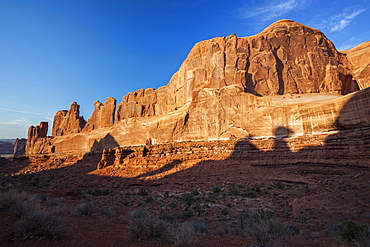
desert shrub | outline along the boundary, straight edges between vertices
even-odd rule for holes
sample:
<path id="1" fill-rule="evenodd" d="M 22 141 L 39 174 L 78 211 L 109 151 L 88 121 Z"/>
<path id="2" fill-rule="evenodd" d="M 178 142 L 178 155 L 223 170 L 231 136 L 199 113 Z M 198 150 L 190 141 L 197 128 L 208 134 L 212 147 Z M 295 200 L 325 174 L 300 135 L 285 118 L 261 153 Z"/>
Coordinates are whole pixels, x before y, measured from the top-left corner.
<path id="1" fill-rule="evenodd" d="M 145 202 L 150 203 L 154 201 L 154 198 L 150 196 L 146 196 Z"/>
<path id="2" fill-rule="evenodd" d="M 185 210 L 189 209 L 193 202 L 194 202 L 194 198 L 192 194 L 188 193 L 184 193 L 184 195 L 183 193 L 179 199 L 183 202 L 184 202 L 186 206 Z"/>
<path id="3" fill-rule="evenodd" d="M 175 220 L 175 218 L 167 212 L 161 212 L 160 216 L 159 217 L 160 219 L 165 221 L 168 222 L 174 222 Z"/>
<path id="4" fill-rule="evenodd" d="M 201 214 L 205 212 L 205 211 L 201 206 L 200 204 L 197 204 L 192 207 L 192 208 L 196 213 L 197 211 L 197 213 L 198 218 Z"/>
<path id="5" fill-rule="evenodd" d="M 190 222 L 190 223 L 197 234 L 208 234 L 209 226 L 207 223 L 197 222 L 194 221 Z"/>
<path id="6" fill-rule="evenodd" d="M 33 213 L 26 216 L 19 221 L 15 224 L 12 230 L 12 235 L 17 236 L 21 236 L 25 238 L 30 237 L 35 237 L 52 239 L 56 239 L 61 237 L 67 233 L 69 229 L 68 223 L 64 220 L 56 216 L 48 214 L 42 211 L 38 211 Z"/>
<path id="7" fill-rule="evenodd" d="M 50 206 L 55 206 L 62 202 L 63 200 L 63 198 L 51 198 L 47 200 L 47 205 Z"/>
<path id="8" fill-rule="evenodd" d="M 176 203 L 175 201 L 172 201 L 168 203 L 168 207 L 173 208 L 175 208 L 177 204 Z"/>
<path id="9" fill-rule="evenodd" d="M 217 193 L 221 192 L 222 188 L 219 186 L 216 185 L 212 187 L 212 191 L 213 193 Z"/>
<path id="10" fill-rule="evenodd" d="M 353 241 L 357 242 L 358 241 L 366 243 L 368 243 L 368 245 L 363 245 L 366 246 L 370 246 L 370 230 L 368 225 L 361 225 L 351 220 L 347 220 L 347 221 L 341 223 L 338 227 L 338 233 L 341 239 L 345 241 Z"/>
<path id="11" fill-rule="evenodd" d="M 140 210 L 135 210 L 130 213 L 130 220 L 128 226 L 130 234 L 133 238 L 140 240 L 140 239 L 144 239 L 155 238 L 163 240 L 167 240 L 168 236 L 168 230 L 169 226 L 168 223 L 162 220 L 150 213 L 146 211 Z"/>
<path id="12" fill-rule="evenodd" d="M 249 217 L 249 221 L 247 222 L 246 233 L 252 236 L 257 244 L 262 245 L 260 246 L 265 246 L 274 239 L 281 241 L 286 241 L 287 237 L 295 234 L 299 234 L 299 228 L 291 225 L 285 225 L 273 219 L 272 213 L 270 211 L 263 209 L 253 213 Z"/>
<path id="13" fill-rule="evenodd" d="M 100 209 L 101 214 L 104 216 L 109 217 L 113 217 L 115 214 L 116 213 L 113 207 L 104 207 Z"/>
<path id="14" fill-rule="evenodd" d="M 19 190 L 13 189 L 9 189 L 9 190 L 2 192 L 0 198 L 0 208 L 5 209 L 7 209 L 18 217 L 23 217 L 36 211 L 39 211 L 41 207 L 39 201 L 35 199 L 37 198 L 33 196 L 32 196 L 25 192 Z"/>
<path id="15" fill-rule="evenodd" d="M 190 222 L 183 222 L 185 223 L 178 224 L 174 226 L 173 227 L 171 233 L 172 231 L 172 237 L 173 235 L 175 245 L 180 246 L 193 246 L 194 244 L 197 240 L 196 232 L 192 223 Z"/>
<path id="16" fill-rule="evenodd" d="M 77 216 L 81 215 L 90 216 L 94 214 L 96 210 L 96 209 L 94 204 L 88 201 L 87 201 L 78 205 L 72 212 L 72 214 Z"/>
<path id="17" fill-rule="evenodd" d="M 9 189 L 2 192 L 1 191 L 0 198 L 0 209 L 8 209 L 10 208 L 19 202 L 24 201 L 30 199 L 30 195 L 23 191 L 22 191 L 15 189 Z"/>
<path id="18" fill-rule="evenodd" d="M 19 201 L 9 208 L 9 211 L 15 215 L 17 217 L 22 218 L 26 216 L 41 210 L 41 206 L 39 202 L 31 199 L 26 200 L 20 201 Z"/>
<path id="19" fill-rule="evenodd" d="M 194 216 L 193 211 L 189 210 L 185 210 L 187 211 L 182 211 L 182 212 L 177 214 L 176 217 L 179 219 L 181 219 L 185 221 Z"/>
<path id="20" fill-rule="evenodd" d="M 228 194 L 230 196 L 239 196 L 241 194 L 239 190 L 237 188 L 233 187 L 229 188 L 227 195 Z"/>
<path id="21" fill-rule="evenodd" d="M 149 195 L 148 194 L 148 193 L 144 187 L 140 187 L 138 193 L 138 195 L 145 196 Z"/>
<path id="22" fill-rule="evenodd" d="M 200 194 L 198 190 L 194 189 L 195 190 L 192 190 L 191 194 L 194 196 L 196 196 Z"/>
<path id="23" fill-rule="evenodd" d="M 229 214 L 229 210 L 226 208 L 224 208 L 220 210 L 220 214 L 223 215 L 228 215 Z"/>
<path id="24" fill-rule="evenodd" d="M 97 189 L 89 190 L 88 189 L 87 193 L 92 195 L 95 196 L 106 196 L 112 194 L 113 192 L 108 189 L 99 189 L 95 188 Z"/>

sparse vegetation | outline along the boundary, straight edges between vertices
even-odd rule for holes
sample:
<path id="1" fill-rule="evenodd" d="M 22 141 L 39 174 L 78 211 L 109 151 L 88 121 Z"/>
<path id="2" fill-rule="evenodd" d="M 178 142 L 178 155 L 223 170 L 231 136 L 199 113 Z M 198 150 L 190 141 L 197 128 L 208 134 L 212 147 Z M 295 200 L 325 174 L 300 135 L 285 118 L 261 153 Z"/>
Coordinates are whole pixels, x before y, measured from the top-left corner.
<path id="1" fill-rule="evenodd" d="M 111 194 L 114 193 L 114 192 L 108 189 L 99 189 L 95 188 L 97 189 L 91 189 L 87 191 L 87 193 L 92 195 L 95 196 L 106 196 Z"/>
<path id="2" fill-rule="evenodd" d="M 269 210 L 262 209 L 250 215 L 246 230 L 247 234 L 251 235 L 256 243 L 262 246 L 266 246 L 269 243 L 274 239 L 281 241 L 285 241 L 288 236 L 294 235 L 299 233 L 298 227 L 291 225 L 285 225 L 279 222 L 272 217 L 272 214 Z"/>
<path id="3" fill-rule="evenodd" d="M 197 240 L 196 231 L 194 227 L 194 224 L 190 222 L 183 222 L 185 223 L 178 224 L 174 226 L 173 227 L 172 231 L 171 231 L 174 238 L 174 242 L 176 246 L 193 246 L 196 242 Z"/>
<path id="4" fill-rule="evenodd" d="M 222 191 L 222 187 L 221 187 L 217 185 L 216 185 L 212 187 L 212 192 L 215 193 L 220 193 Z"/>
<path id="5" fill-rule="evenodd" d="M 81 215 L 90 216 L 94 214 L 96 210 L 96 208 L 94 204 L 88 201 L 85 201 L 81 203 L 72 211 L 73 216 L 74 215 L 79 216 Z"/>
<path id="6" fill-rule="evenodd" d="M 53 240 L 61 237 L 67 233 L 69 229 L 68 223 L 64 220 L 56 216 L 48 214 L 42 211 L 36 211 L 26 216 L 16 223 L 13 228 L 11 235 L 18 237 L 22 237 L 24 239 L 32 237 L 32 238 L 36 237 L 41 238 L 47 238 Z"/>
<path id="7" fill-rule="evenodd" d="M 47 238 L 53 240 L 61 237 L 69 230 L 68 224 L 66 221 L 43 210 L 39 201 L 33 196 L 23 191 L 14 189 L 11 189 L 1 192 L 0 199 L 0 209 L 6 209 L 21 219 L 11 228 L 9 237 L 26 239 L 29 238 Z"/>
<path id="8" fill-rule="evenodd" d="M 358 242 L 360 242 L 362 247 L 363 246 L 370 246 L 370 231 L 369 226 L 364 224 L 362 225 L 355 222 L 351 220 L 349 220 L 342 222 L 338 227 L 338 233 L 340 237 L 343 241 L 350 242 L 354 242 L 359 246 L 360 246 Z"/>
<path id="9" fill-rule="evenodd" d="M 129 223 L 128 228 L 132 237 L 139 240 L 145 239 L 149 239 L 153 238 L 163 240 L 163 241 L 168 239 L 169 231 L 168 233 L 169 227 L 168 223 L 161 219 L 146 211 L 140 210 L 135 210 L 130 213 L 130 219 Z"/>

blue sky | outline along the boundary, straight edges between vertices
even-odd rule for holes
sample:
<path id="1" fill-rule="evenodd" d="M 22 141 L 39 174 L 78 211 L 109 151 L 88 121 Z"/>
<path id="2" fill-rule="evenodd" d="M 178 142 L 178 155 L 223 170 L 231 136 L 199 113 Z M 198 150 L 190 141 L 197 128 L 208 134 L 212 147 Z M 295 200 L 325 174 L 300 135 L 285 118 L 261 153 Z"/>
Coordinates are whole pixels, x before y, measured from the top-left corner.
<path id="1" fill-rule="evenodd" d="M 93 102 L 97 100 L 104 102 L 107 97 L 115 97 L 119 103 L 122 97 L 129 92 L 151 87 L 157 88 L 167 84 L 171 76 L 179 67 L 195 43 L 218 36 L 225 36 L 235 33 L 240 37 L 257 34 L 270 24 L 280 19 L 290 19 L 323 31 L 339 50 L 347 49 L 370 39 L 370 4 L 369 0 L 335 1 L 303 0 L 222 0 L 51 0 L 0 0 L 0 139 L 22 137 L 26 137 L 28 126 L 37 124 L 41 121 L 48 121 L 51 129 L 54 113 L 59 110 L 67 109 L 74 100 L 81 105 L 81 113 L 87 121 L 93 110 Z"/>

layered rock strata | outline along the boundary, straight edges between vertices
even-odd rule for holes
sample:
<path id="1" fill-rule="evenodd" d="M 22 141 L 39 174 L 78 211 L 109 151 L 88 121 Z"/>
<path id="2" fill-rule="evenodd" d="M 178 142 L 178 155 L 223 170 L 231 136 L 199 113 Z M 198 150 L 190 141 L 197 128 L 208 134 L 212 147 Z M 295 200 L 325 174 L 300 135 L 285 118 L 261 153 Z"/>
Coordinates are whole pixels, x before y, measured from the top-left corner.
<path id="1" fill-rule="evenodd" d="M 54 147 L 52 144 L 52 137 L 47 137 L 48 129 L 48 122 L 40 122 L 40 124 L 36 126 L 30 126 L 28 130 L 27 140 L 26 142 L 25 153 L 28 154 L 54 153 Z"/>
<path id="2" fill-rule="evenodd" d="M 14 156 L 18 157 L 16 156 L 21 156 L 25 154 L 26 146 L 27 139 L 23 138 L 20 139 L 18 138 L 17 137 L 14 145 L 14 152 L 13 150 Z"/>
<path id="3" fill-rule="evenodd" d="M 234 35 L 203 41 L 195 45 L 183 63 L 167 85 L 156 89 L 142 89 L 124 96 L 115 113 L 115 99 L 109 97 L 105 103 L 95 102 L 94 112 L 87 123 L 79 114 L 79 105 L 74 102 L 69 111 L 58 111 L 55 115 L 52 134 L 53 138 L 49 138 L 50 147 L 45 147 L 41 153 L 50 150 L 56 153 L 79 152 L 88 152 L 121 146 L 196 141 L 226 140 L 252 137 L 275 136 L 275 130 L 280 127 L 289 129 L 297 135 L 302 134 L 317 133 L 339 129 L 358 128 L 369 126 L 370 120 L 370 89 L 355 92 L 360 88 L 352 75 L 353 65 L 348 61 L 349 55 L 338 52 L 322 32 L 289 20 L 282 20 L 271 25 L 259 34 L 249 37 L 239 38 Z M 40 153 L 41 147 L 27 147 L 27 154 Z"/>
<path id="4" fill-rule="evenodd" d="M 363 89 L 369 87 L 370 87 L 370 41 L 367 41 L 351 49 L 342 52 L 344 53 L 351 64 L 353 66 L 351 72 L 358 83 L 360 88 Z"/>
<path id="5" fill-rule="evenodd" d="M 108 97 L 103 105 L 102 103 L 98 101 L 94 102 L 94 111 L 92 115 L 82 130 L 86 132 L 101 128 L 109 127 L 113 125 L 114 123 L 115 112 L 116 106 L 116 101 L 113 97 Z"/>
<path id="6" fill-rule="evenodd" d="M 75 102 L 73 102 L 71 106 L 69 111 L 65 110 L 58 111 L 55 115 L 54 118 L 52 133 L 52 136 L 61 136 L 69 134 L 79 133 L 84 127 L 86 123 L 84 119 L 80 114 L 79 110 L 80 106 Z"/>

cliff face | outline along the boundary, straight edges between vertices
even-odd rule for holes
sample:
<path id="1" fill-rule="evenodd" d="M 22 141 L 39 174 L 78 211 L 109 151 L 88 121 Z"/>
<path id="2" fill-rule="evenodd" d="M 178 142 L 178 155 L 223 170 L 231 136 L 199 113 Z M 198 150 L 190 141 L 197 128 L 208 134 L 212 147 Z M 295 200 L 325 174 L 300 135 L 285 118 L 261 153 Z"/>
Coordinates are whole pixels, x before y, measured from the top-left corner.
<path id="1" fill-rule="evenodd" d="M 351 56 L 337 51 L 332 43 L 319 31 L 289 20 L 282 20 L 271 25 L 259 34 L 249 37 L 239 38 L 234 35 L 203 41 L 195 45 L 183 63 L 167 85 L 157 89 L 142 89 L 124 96 L 115 113 L 116 99 L 110 98 L 103 104 L 99 102 L 94 103 L 95 109 L 87 123 L 79 114 L 79 105 L 74 102 L 69 111 L 58 111 L 55 115 L 52 134 L 54 138 L 39 137 L 48 148 L 44 147 L 43 152 L 85 152 L 120 146 L 193 141 L 223 140 L 275 135 L 275 130 L 280 127 L 288 128 L 297 134 L 303 134 L 342 129 L 368 126 L 370 122 L 370 94 L 369 89 L 359 93 L 348 94 L 359 89 L 356 78 L 360 78 L 353 70 L 357 65 L 350 64 Z M 353 110 L 350 114 L 339 114 L 348 101 L 352 102 Z M 40 152 L 42 146 L 28 145 L 27 154 Z"/>
<path id="2" fill-rule="evenodd" d="M 94 102 L 94 111 L 92 115 L 82 130 L 86 132 L 101 128 L 108 127 L 112 126 L 114 123 L 114 118 L 116 106 L 116 101 L 113 97 L 108 97 L 105 103 L 103 104 L 98 101 Z"/>
<path id="3" fill-rule="evenodd" d="M 243 87 L 243 91 L 262 96 L 301 93 L 320 93 L 331 92 L 345 94 L 358 90 L 358 85 L 352 78 L 348 67 L 348 62 L 345 56 L 337 51 L 332 43 L 319 31 L 289 20 L 281 20 L 268 27 L 261 33 L 250 37 L 239 38 L 234 35 L 203 41 L 195 45 L 179 69 L 173 76 L 167 85 L 156 90 L 152 89 L 141 89 L 124 97 L 118 108 L 117 120 L 126 119 L 132 117 L 142 117 L 166 114 L 179 108 L 195 99 L 200 91 L 205 88 L 221 88 L 225 86 L 236 85 Z"/>
<path id="4" fill-rule="evenodd" d="M 52 136 L 60 136 L 68 134 L 79 133 L 84 127 L 86 123 L 86 122 L 83 117 L 79 115 L 79 110 L 80 106 L 75 102 L 73 102 L 71 106 L 69 111 L 64 110 L 60 111 L 58 111 L 54 117 L 54 121 L 53 125 Z"/>
<path id="5" fill-rule="evenodd" d="M 352 70 L 351 71 L 354 77 L 358 83 L 360 88 L 363 89 L 369 87 L 370 87 L 370 41 L 367 41 L 351 49 L 342 52 L 347 55 L 346 56 L 350 62 L 352 66 Z"/>
<path id="6" fill-rule="evenodd" d="M 28 154 L 51 153 L 55 152 L 51 142 L 51 137 L 47 137 L 48 127 L 48 122 L 40 122 L 40 124 L 36 126 L 31 126 L 29 127 L 27 137 L 25 149 L 25 153 Z"/>

